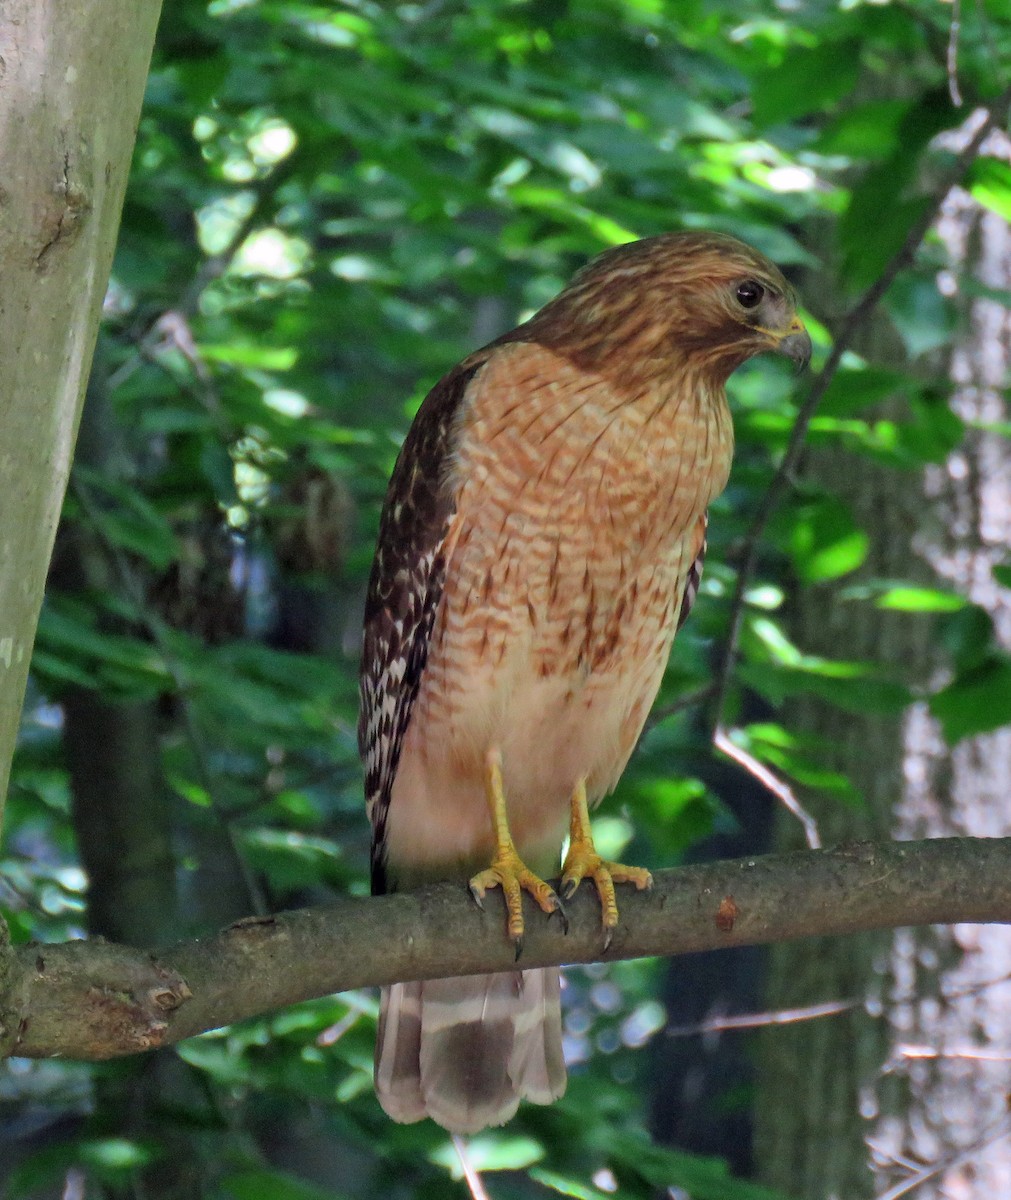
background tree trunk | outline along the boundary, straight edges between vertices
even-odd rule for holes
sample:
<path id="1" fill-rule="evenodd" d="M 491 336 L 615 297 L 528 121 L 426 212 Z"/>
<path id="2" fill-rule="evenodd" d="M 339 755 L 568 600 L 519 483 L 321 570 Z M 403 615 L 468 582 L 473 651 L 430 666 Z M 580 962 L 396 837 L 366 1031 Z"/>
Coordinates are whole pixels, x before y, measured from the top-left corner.
<path id="1" fill-rule="evenodd" d="M 892 943 L 888 1073 L 904 1099 L 897 1113 L 884 1110 L 871 1139 L 882 1186 L 908 1179 L 910 1163 L 936 1168 L 936 1175 L 917 1187 L 916 1195 L 926 1200 L 958 1195 L 1003 1196 L 1011 1192 L 1011 1152 L 1007 1137 L 1007 1098 L 1011 1082 L 1011 932 L 1006 926 L 982 927 L 963 925 L 897 931 Z M 956 413 L 973 428 L 945 464 L 927 469 L 922 490 L 936 517 L 931 528 L 921 530 L 917 547 L 942 580 L 979 606 L 992 620 L 997 642 L 1006 649 L 1011 641 L 1011 610 L 1007 590 L 994 580 L 993 567 L 1006 565 L 1011 537 L 1011 455 L 1006 437 L 986 427 L 1008 420 L 1004 393 L 1011 356 L 1011 322 L 1005 306 L 964 288 L 958 302 L 966 332 L 955 347 L 950 366 Z M 905 786 L 892 831 L 902 839 L 956 835 L 999 836 L 1011 826 L 1007 784 L 1011 773 L 1011 731 L 1005 728 L 948 746 L 925 704 L 911 709 L 904 727 Z M 954 190 L 937 228 L 963 278 L 998 292 L 1011 288 L 1011 234 L 1005 221 L 984 211 L 962 190 Z M 991 138 L 987 153 L 1011 160 L 1011 141 L 1000 133 Z"/>
<path id="2" fill-rule="evenodd" d="M 813 940 L 773 948 L 766 1004 L 772 1010 L 835 1000 L 854 1001 L 852 1010 L 830 1018 L 766 1030 L 760 1039 L 757 1153 L 762 1178 L 801 1200 L 859 1199 L 910 1179 L 920 1164 L 941 1165 L 936 1181 L 917 1187 L 917 1196 L 1005 1195 L 1011 1170 L 1005 1138 L 1009 1031 L 1006 1014 L 1011 951 L 1005 926 L 905 929 L 846 941 Z M 821 738 L 827 762 L 850 777 L 863 802 L 859 809 L 806 796 L 827 846 L 850 838 L 1000 836 L 1008 827 L 1006 795 L 1011 739 L 1005 730 L 948 747 L 924 704 L 915 705 L 904 715 L 849 715 L 813 699 L 795 705 L 786 725 L 799 734 Z M 1006 558 L 1009 461 L 1005 437 L 972 431 L 945 464 L 916 475 L 878 466 L 863 456 L 832 452 L 808 454 L 805 475 L 826 485 L 849 504 L 860 527 L 873 533 L 872 550 L 858 577 L 907 579 L 956 590 L 988 611 L 1007 645 L 1008 605 L 990 570 Z M 866 604 L 840 604 L 836 589 L 800 589 L 792 629 L 797 644 L 811 654 L 875 661 L 916 685 L 937 687 L 951 667 L 931 623 L 914 613 L 890 613 Z M 998 389 L 1008 367 L 1008 313 L 998 303 L 970 299 L 962 303 L 966 329 L 949 363 L 932 361 L 927 366 L 941 376 L 950 369 L 956 389 L 952 407 L 968 424 L 1007 420 Z M 955 189 L 938 226 L 962 281 L 976 276 L 988 288 L 1008 289 L 1007 226 Z M 784 817 L 777 849 L 802 844 L 800 829 Z M 896 363 L 898 348 L 878 343 L 871 356 L 875 362 Z"/>
<path id="3" fill-rule="evenodd" d="M 819 938 L 773 947 L 769 955 L 765 1003 L 768 1010 L 796 1009 L 833 1001 L 852 1002 L 852 1007 L 831 1017 L 766 1028 L 758 1038 L 757 1079 L 759 1100 L 755 1107 L 756 1159 L 760 1178 L 799 1200 L 860 1200 L 875 1194 L 866 1145 L 867 1120 L 877 1108 L 873 1087 L 888 1051 L 888 1032 L 879 1018 L 891 933 L 870 933 L 845 941 Z M 817 821 L 823 846 L 892 836 L 894 805 L 903 788 L 902 712 L 849 713 L 811 694 L 788 703 L 783 725 L 818 749 L 822 765 L 847 777 L 859 798 L 855 805 L 815 792 L 802 795 L 802 802 Z M 913 547 L 913 534 L 923 520 L 923 500 L 917 477 L 836 445 L 806 451 L 801 484 L 840 498 L 871 539 L 866 560 L 847 582 L 897 578 L 940 586 Z M 790 626 L 792 640 L 805 653 L 832 659 L 867 662 L 912 686 L 926 684 L 932 669 L 929 620 L 918 614 L 885 610 L 866 603 L 839 603 L 838 582 L 794 588 Z M 871 361 L 909 371 L 903 345 L 885 319 L 879 319 L 856 348 Z M 803 847 L 805 833 L 794 818 L 780 809 L 776 849 Z M 901 419 L 905 415 L 900 401 L 886 403 L 880 416 Z"/>
<path id="4" fill-rule="evenodd" d="M 774 947 L 770 953 L 765 1006 L 772 1010 L 797 1008 L 832 1001 L 854 1001 L 854 1007 L 835 1016 L 765 1030 L 759 1040 L 756 1152 L 761 1178 L 798 1200 L 857 1199 L 873 1195 L 873 1179 L 867 1163 L 864 1088 L 873 1083 L 887 1055 L 887 1030 L 873 1012 L 884 986 L 881 973 L 888 959 L 890 933 L 862 935 L 845 941 L 818 938 Z M 812 696 L 792 703 L 784 724 L 798 736 L 819 739 L 825 766 L 847 775 L 861 799 L 859 808 L 810 793 L 802 800 L 817 821 L 824 845 L 890 836 L 894 798 L 902 793 L 902 714 L 849 714 Z M 923 573 L 913 557 L 911 542 L 915 508 L 923 502 L 914 481 L 858 455 L 832 451 L 808 455 L 806 472 L 847 501 L 860 528 L 881 530 L 858 577 L 914 579 Z M 871 661 L 904 674 L 921 670 L 924 652 L 923 622 L 907 613 L 889 613 L 866 604 L 839 605 L 834 589 L 807 588 L 797 594 L 792 637 L 806 653 L 833 658 Z M 795 820 L 783 814 L 777 848 L 803 846 L 803 833 Z"/>
<path id="5" fill-rule="evenodd" d="M 0 436 L 0 494 L 4 508 L 0 539 L 0 805 L 5 794 L 34 635 L 113 252 L 161 0 L 4 0 L 0 8 L 0 159 L 5 164 L 0 200 Z"/>

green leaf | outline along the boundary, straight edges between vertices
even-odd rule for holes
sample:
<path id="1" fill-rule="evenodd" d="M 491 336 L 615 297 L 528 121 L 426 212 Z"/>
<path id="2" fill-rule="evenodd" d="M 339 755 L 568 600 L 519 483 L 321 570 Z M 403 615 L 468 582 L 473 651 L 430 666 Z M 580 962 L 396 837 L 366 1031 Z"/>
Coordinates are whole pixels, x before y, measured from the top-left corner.
<path id="1" fill-rule="evenodd" d="M 801 506 L 797 512 L 791 537 L 791 548 L 794 564 L 801 579 L 809 583 L 821 582 L 836 578 L 856 569 L 864 561 L 870 544 L 867 534 L 858 529 L 847 506 L 835 496 L 825 496 Z"/>
<path id="2" fill-rule="evenodd" d="M 929 708 L 941 723 L 944 735 L 949 744 L 954 744 L 962 738 L 992 731 L 1011 723 L 1011 660 L 1005 656 L 992 655 L 977 665 L 959 673 L 953 681 L 931 698 Z"/>
<path id="3" fill-rule="evenodd" d="M 250 865 L 267 876 L 275 890 L 284 891 L 311 887 L 328 882 L 339 882 L 342 875 L 336 866 L 341 855 L 340 846 L 330 840 L 289 831 L 259 827 L 244 831 L 242 841 Z"/>
<path id="4" fill-rule="evenodd" d="M 878 100 L 854 105 L 826 126 L 816 139 L 815 146 L 819 153 L 847 155 L 859 159 L 878 159 L 891 154 L 897 146 L 900 126 L 910 107 L 910 102 L 902 100 Z"/>
<path id="5" fill-rule="evenodd" d="M 114 507 L 98 502 L 88 507 L 88 516 L 97 523 L 103 536 L 110 542 L 134 553 L 162 572 L 178 555 L 178 543 L 166 519 L 137 488 L 78 464 L 75 468 L 75 476 L 93 496 L 114 502 Z"/>
<path id="6" fill-rule="evenodd" d="M 734 731 L 734 741 L 742 739 L 747 748 L 757 757 L 804 786 L 832 793 L 847 800 L 855 800 L 855 790 L 846 775 L 825 766 L 824 761 L 827 748 L 823 742 L 813 738 L 801 739 L 792 735 L 780 726 L 764 723 L 751 725 Z"/>
<path id="7" fill-rule="evenodd" d="M 917 463 L 941 463 L 962 442 L 965 432 L 965 425 L 961 418 L 950 408 L 948 395 L 945 391 L 928 388 L 910 397 L 912 420 L 898 424 L 897 447 L 908 459 Z"/>
<path id="8" fill-rule="evenodd" d="M 149 1149 L 127 1139 L 114 1137 L 81 1142 L 79 1150 L 81 1160 L 88 1165 L 98 1169 L 104 1174 L 121 1174 L 145 1165 L 151 1161 L 151 1153 Z"/>
<path id="9" fill-rule="evenodd" d="M 940 292 L 933 276 L 927 277 L 908 271 L 902 273 L 893 283 L 886 296 L 886 303 L 889 314 L 904 343 L 910 359 L 950 343 L 955 329 L 955 312 L 952 302 Z"/>
<path id="10" fill-rule="evenodd" d="M 39 644 L 50 656 L 51 675 L 84 683 L 86 678 L 93 688 L 104 682 L 118 690 L 150 694 L 170 686 L 171 682 L 160 653 L 148 643 L 139 639 L 102 631 L 95 627 L 95 616 L 84 605 L 57 596 L 48 601 L 40 616 L 38 631 Z M 51 662 L 53 658 L 62 659 L 63 667 L 55 668 Z"/>
<path id="11" fill-rule="evenodd" d="M 202 445 L 199 455 L 200 466 L 206 479 L 210 483 L 216 498 L 220 504 L 229 505 L 236 503 L 238 499 L 234 476 L 234 465 L 226 448 L 218 442 L 207 441 Z"/>
<path id="12" fill-rule="evenodd" d="M 952 591 L 903 582 L 880 579 L 873 579 L 854 584 L 840 590 L 838 597 L 840 601 L 871 601 L 879 608 L 899 611 L 941 613 L 948 614 L 958 612 L 969 603 L 964 597 Z"/>
<path id="13" fill-rule="evenodd" d="M 881 402 L 908 386 L 909 377 L 899 372 L 873 367 L 841 367 L 836 373 L 819 406 L 819 415 L 840 417 L 851 416 L 874 404 Z"/>
<path id="14" fill-rule="evenodd" d="M 782 1194 L 770 1188 L 731 1176 L 727 1164 L 721 1159 L 689 1154 L 657 1145 L 636 1134 L 620 1133 L 613 1138 L 609 1150 L 609 1160 L 615 1175 L 620 1179 L 626 1174 L 643 1179 L 656 1188 L 666 1192 L 675 1187 L 682 1189 L 695 1200 L 787 1200 Z"/>
<path id="15" fill-rule="evenodd" d="M 604 1192 L 553 1170 L 536 1167 L 528 1172 L 531 1178 L 558 1193 L 565 1196 L 573 1197 L 577 1200 L 612 1200 L 613 1191 Z"/>
<path id="16" fill-rule="evenodd" d="M 1011 221 L 1011 165 L 1001 159 L 985 156 L 975 158 L 967 176 L 967 184 L 969 192 L 977 202 L 994 212 L 1005 220 Z"/>
<path id="17" fill-rule="evenodd" d="M 854 39 L 791 49 L 780 63 L 754 77 L 752 85 L 752 98 L 756 123 L 761 127 L 796 118 L 828 107 L 853 91 L 860 68 L 860 43 Z"/>
<path id="18" fill-rule="evenodd" d="M 993 619 L 981 606 L 967 603 L 962 608 L 942 618 L 939 624 L 939 633 L 941 642 L 952 656 L 958 669 L 963 672 L 981 666 L 988 657 L 995 644 L 995 633 Z"/>
<path id="19" fill-rule="evenodd" d="M 886 589 L 873 601 L 878 608 L 912 612 L 938 612 L 949 613 L 958 611 L 968 604 L 965 598 L 955 593 L 931 588 L 899 585 Z"/>
<path id="20" fill-rule="evenodd" d="M 478 1171 L 521 1170 L 542 1159 L 545 1153 L 544 1147 L 532 1138 L 519 1134 L 489 1132 L 468 1138 L 467 1153 L 472 1166 Z M 459 1157 L 452 1143 L 446 1142 L 431 1153 L 430 1160 L 449 1171 L 453 1177 L 459 1179 L 463 1177 Z"/>
<path id="21" fill-rule="evenodd" d="M 802 667 L 781 666 L 773 663 L 744 662 L 739 669 L 740 678 L 777 705 L 790 696 L 813 695 L 845 711 L 865 715 L 869 712 L 892 713 L 901 711 L 911 702 L 912 694 L 904 684 L 879 673 L 870 665 L 819 661 L 816 665 L 807 659 Z"/>
<path id="22" fill-rule="evenodd" d="M 298 353 L 296 349 L 291 347 L 273 347 L 232 342 L 223 344 L 204 344 L 200 346 L 201 355 L 208 360 L 239 367 L 254 367 L 264 370 L 281 372 L 290 371 L 297 361 Z"/>
<path id="23" fill-rule="evenodd" d="M 225 1176 L 220 1183 L 226 1194 L 237 1200 L 345 1200 L 346 1193 L 328 1189 L 324 1190 L 304 1182 L 289 1174 L 265 1169 L 255 1169 L 238 1172 Z"/>

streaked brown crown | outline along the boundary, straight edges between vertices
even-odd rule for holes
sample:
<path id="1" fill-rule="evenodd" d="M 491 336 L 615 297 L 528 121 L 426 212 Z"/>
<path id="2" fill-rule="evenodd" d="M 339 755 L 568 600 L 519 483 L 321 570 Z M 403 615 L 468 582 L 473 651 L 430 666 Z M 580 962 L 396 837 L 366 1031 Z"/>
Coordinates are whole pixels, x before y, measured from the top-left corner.
<path id="1" fill-rule="evenodd" d="M 756 319 L 734 302 L 734 286 L 750 279 L 762 284 L 776 308 L 775 319 L 786 324 L 794 315 L 797 296 L 778 268 L 763 255 L 738 239 L 718 233 L 677 232 L 644 239 L 604 251 L 576 274 L 569 286 L 513 335 L 549 346 L 582 366 L 607 374 L 610 360 L 620 360 L 624 378 L 631 364 L 648 377 L 681 365 L 710 372 L 721 381 L 746 358 L 769 347 L 769 338 L 756 329 Z"/>

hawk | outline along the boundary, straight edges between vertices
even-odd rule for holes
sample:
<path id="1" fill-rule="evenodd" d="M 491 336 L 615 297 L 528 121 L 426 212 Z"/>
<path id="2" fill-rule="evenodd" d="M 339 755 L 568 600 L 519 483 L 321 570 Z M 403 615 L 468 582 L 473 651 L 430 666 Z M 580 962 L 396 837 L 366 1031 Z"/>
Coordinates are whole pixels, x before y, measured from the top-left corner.
<path id="1" fill-rule="evenodd" d="M 565 897 L 590 878 L 601 898 L 605 943 L 618 920 L 614 882 L 649 886 L 648 871 L 602 860 L 593 846 L 588 810 L 615 786 L 634 748 L 660 684 L 672 642 L 697 593 L 706 543 L 707 508 L 727 482 L 734 441 L 724 382 L 743 361 L 771 348 L 805 364 L 812 350 L 791 287 L 770 260 L 737 239 L 714 233 L 682 232 L 648 238 L 606 251 L 583 268 L 564 291 L 523 324 L 460 362 L 428 394 L 404 442 L 387 493 L 366 603 L 359 734 L 373 838 L 373 893 L 407 889 L 438 880 L 466 880 L 478 901 L 490 887 L 503 888 L 510 935 L 519 947 L 523 931 L 522 890 L 550 913 L 561 905 L 545 878 L 556 873 L 566 832 L 570 837 L 559 889 Z M 402 1123 L 428 1116 L 452 1132 L 469 1133 L 510 1119 L 522 1098 L 548 1104 L 565 1090 L 558 969 L 517 970 L 509 973 L 392 985 L 383 989 L 375 1061 L 376 1092 L 386 1113 Z"/>

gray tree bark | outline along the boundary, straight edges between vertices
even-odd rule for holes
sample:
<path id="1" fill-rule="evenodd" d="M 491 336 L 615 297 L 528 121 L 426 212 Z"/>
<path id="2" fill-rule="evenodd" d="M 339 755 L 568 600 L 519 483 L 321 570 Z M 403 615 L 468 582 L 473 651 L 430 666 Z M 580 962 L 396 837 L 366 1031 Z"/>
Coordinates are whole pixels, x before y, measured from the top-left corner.
<path id="1" fill-rule="evenodd" d="M 896 1111 L 884 1107 L 870 1139 L 880 1187 L 899 1187 L 922 1174 L 915 1195 L 930 1200 L 958 1195 L 987 1197 L 1011 1194 L 1011 1145 L 1008 1140 L 1007 1098 L 1011 1085 L 1011 937 L 1007 928 L 956 927 L 897 931 L 891 951 L 892 989 L 887 1009 L 887 1078 L 904 1102 Z M 973 427 L 946 463 L 927 470 L 922 493 L 936 519 L 918 534 L 918 548 L 940 578 L 985 610 L 993 620 L 997 643 L 1011 646 L 1011 604 L 1007 590 L 997 585 L 991 569 L 1006 564 L 1011 536 L 1011 450 L 1006 437 L 986 427 L 1007 421 L 1006 383 L 1011 362 L 1011 319 L 1006 305 L 964 288 L 958 299 L 964 326 L 950 363 L 955 412 Z M 898 837 L 963 835 L 1000 836 L 1011 827 L 1007 785 L 1011 770 L 1011 729 L 1002 729 L 948 746 L 924 704 L 913 707 L 904 728 L 905 785 L 894 828 Z M 983 212 L 967 193 L 956 189 L 949 197 L 937 229 L 961 275 L 997 293 L 1011 289 L 1011 229 L 998 215 Z M 1011 139 L 999 132 L 991 136 L 986 152 L 1011 162 Z M 948 665 L 938 662 L 938 683 L 947 680 Z"/>
<path id="2" fill-rule="evenodd" d="M 4 165 L 0 206 L 0 505 L 0 819 L 50 554 L 67 478 L 111 262 L 161 0 L 0 0 L 0 160 Z"/>
<path id="3" fill-rule="evenodd" d="M 1011 1169 L 1006 1140 L 1006 1097 L 1009 1085 L 1007 1000 L 1011 950 L 1007 931 L 954 927 L 869 935 L 842 947 L 819 939 L 773 950 L 766 1005 L 772 1009 L 795 1008 L 835 999 L 853 1002 L 846 1011 L 830 1018 L 764 1031 L 761 1039 L 757 1150 L 763 1179 L 804 1200 L 858 1200 L 909 1184 L 926 1163 L 916 1196 L 1006 1195 Z M 813 701 L 793 708 L 788 726 L 830 748 L 832 764 L 849 776 L 864 802 L 859 809 L 804 796 L 827 842 L 843 837 L 999 836 L 1008 830 L 1006 783 L 1011 762 L 1011 736 L 1004 730 L 948 748 L 924 704 L 903 715 L 850 715 Z M 989 570 L 1007 554 L 1009 460 L 1005 438 L 972 431 L 947 463 L 919 475 L 882 468 L 859 456 L 820 453 L 808 456 L 807 473 L 846 499 L 874 543 L 862 575 L 922 581 L 961 592 L 990 610 L 1006 643 L 1011 627 L 1007 605 Z M 792 630 L 799 645 L 810 653 L 875 661 L 925 688 L 942 683 L 947 666 L 929 621 L 915 615 L 840 603 L 828 589 L 808 589 L 799 596 Z M 1007 419 L 998 388 L 1008 365 L 1009 326 L 1002 306 L 979 300 L 965 311 L 967 332 L 954 351 L 955 410 L 970 423 Z M 1007 289 L 1007 225 L 996 218 L 981 220 L 978 208 L 956 189 L 949 195 L 939 227 L 960 270 L 973 261 L 973 242 L 988 247 L 989 287 Z M 877 340 L 870 355 L 876 362 L 898 362 L 898 348 Z M 800 832 L 784 820 L 781 847 L 799 844 Z M 943 378 L 950 364 L 934 359 L 928 367 Z"/>
<path id="4" fill-rule="evenodd" d="M 770 959 L 765 1005 L 772 1010 L 801 1008 L 830 1001 L 857 1002 L 833 1017 L 764 1030 L 759 1041 L 759 1103 L 756 1107 L 756 1151 L 762 1179 L 800 1200 L 857 1200 L 874 1195 L 865 1142 L 867 1127 L 861 1112 L 867 1090 L 887 1056 L 887 1031 L 873 1013 L 885 987 L 880 972 L 888 960 L 889 934 L 865 934 L 843 945 L 823 938 L 774 947 Z M 818 740 L 826 766 L 847 775 L 861 798 L 859 808 L 809 793 L 802 802 L 817 819 L 822 840 L 829 845 L 842 839 L 886 837 L 890 835 L 893 806 L 902 789 L 902 716 L 898 713 L 847 714 L 823 701 L 809 698 L 791 704 L 785 723 L 797 735 Z M 848 501 L 860 526 L 872 533 L 874 544 L 860 577 L 915 578 L 910 543 L 920 497 L 908 477 L 861 457 L 834 452 L 810 456 L 806 470 Z M 838 603 L 829 588 L 811 588 L 799 593 L 792 634 L 805 652 L 826 657 L 865 660 L 896 671 L 923 671 L 924 622 L 904 614 Z M 801 827 L 785 813 L 781 820 L 780 848 L 803 844 Z"/>

